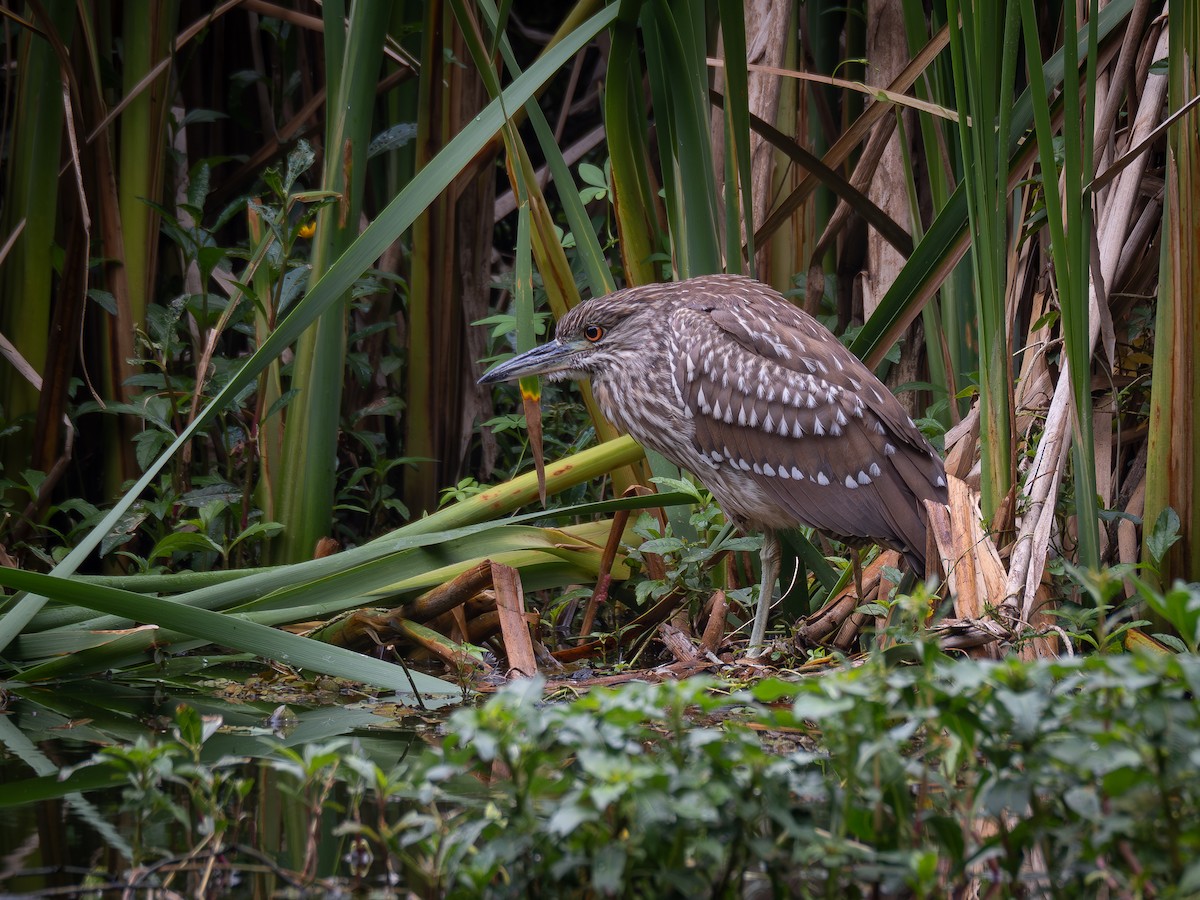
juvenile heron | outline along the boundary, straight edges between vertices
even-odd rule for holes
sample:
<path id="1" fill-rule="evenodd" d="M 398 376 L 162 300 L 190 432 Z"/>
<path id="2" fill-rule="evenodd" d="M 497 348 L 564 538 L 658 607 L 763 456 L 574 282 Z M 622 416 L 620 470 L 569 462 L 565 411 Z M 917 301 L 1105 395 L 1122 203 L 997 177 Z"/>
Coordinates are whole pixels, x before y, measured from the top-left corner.
<path id="1" fill-rule="evenodd" d="M 741 276 L 717 275 L 626 289 L 579 304 L 559 321 L 554 339 L 489 371 L 480 381 L 487 384 L 538 374 L 555 380 L 588 378 L 604 416 L 643 444 L 696 475 L 741 531 L 762 531 L 762 586 L 750 639 L 750 652 L 757 653 L 762 646 L 781 554 L 776 530 L 805 524 L 852 543 L 873 541 L 900 551 L 919 577 L 925 576 L 926 522 L 921 499 L 948 500 L 943 462 L 885 385 L 823 326 L 763 283 Z"/>

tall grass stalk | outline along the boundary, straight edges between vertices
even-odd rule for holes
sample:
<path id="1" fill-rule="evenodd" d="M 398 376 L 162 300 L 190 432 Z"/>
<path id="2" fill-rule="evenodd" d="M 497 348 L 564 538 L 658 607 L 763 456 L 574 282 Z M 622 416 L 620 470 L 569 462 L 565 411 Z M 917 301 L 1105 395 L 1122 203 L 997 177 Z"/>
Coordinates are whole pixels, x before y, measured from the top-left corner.
<path id="1" fill-rule="evenodd" d="M 275 486 L 280 477 L 283 464 L 283 415 L 276 407 L 283 395 L 280 361 L 275 360 L 260 374 L 257 391 L 258 453 L 258 481 L 255 487 L 255 500 L 263 510 L 266 521 L 277 521 Z M 275 323 L 277 313 L 275 287 L 271 280 L 268 268 L 260 265 L 254 271 L 249 284 L 255 308 L 255 331 L 256 343 L 261 344 L 266 340 Z M 253 246 L 261 247 L 266 235 L 260 215 L 252 208 L 247 208 L 248 233 Z M 281 282 L 287 270 L 281 269 L 279 276 Z"/>
<path id="2" fill-rule="evenodd" d="M 628 287 L 658 281 L 657 268 L 651 257 L 660 248 L 657 199 L 650 183 L 649 153 L 646 134 L 647 116 L 641 93 L 641 70 L 636 26 L 639 3 L 621 3 L 619 17 L 611 32 L 611 43 L 604 98 L 604 115 L 610 158 L 614 209 L 620 242 L 621 259 Z"/>
<path id="3" fill-rule="evenodd" d="M 981 494 L 983 514 L 990 521 L 1005 501 L 1015 479 L 1015 456 L 1012 441 L 1013 411 L 1013 384 L 1010 335 L 1006 306 L 1010 239 L 1007 134 L 1012 105 L 1019 38 L 1018 10 L 1015 4 L 963 4 L 949 0 L 948 19 L 953 24 L 961 17 L 962 27 L 949 29 L 955 91 L 959 99 L 959 130 L 964 163 L 963 182 L 973 240 L 971 252 L 980 363 L 979 377 L 982 473 Z"/>
<path id="4" fill-rule="evenodd" d="M 1200 232 L 1200 110 L 1195 107 L 1173 125 L 1168 133 L 1163 235 L 1155 337 L 1155 350 L 1147 473 L 1145 522 L 1154 523 L 1169 506 L 1179 513 L 1185 539 L 1174 546 L 1163 563 L 1162 581 L 1168 584 L 1178 577 L 1192 582 L 1200 578 L 1200 443 L 1197 439 L 1197 405 L 1200 401 L 1200 296 L 1200 249 L 1195 238 Z M 1195 100 L 1200 84 L 1200 10 L 1195 3 L 1173 4 L 1168 25 L 1168 112 L 1174 113 Z M 1144 552 L 1147 561 L 1153 561 L 1148 546 Z"/>
<path id="5" fill-rule="evenodd" d="M 111 351 L 102 373 L 107 397 L 125 402 L 132 398 L 124 380 L 134 372 L 125 353 L 133 344 L 133 335 L 145 328 L 147 306 L 155 300 L 160 220 L 157 204 L 161 203 L 167 158 L 171 76 L 167 70 L 145 85 L 143 81 L 159 61 L 173 51 L 172 41 L 178 18 L 178 0 L 126 8 L 120 45 L 111 49 L 121 60 L 123 97 L 127 102 L 117 121 L 119 128 L 116 186 L 118 196 L 125 297 L 117 304 L 118 316 L 109 322 Z M 108 496 L 118 495 L 124 482 L 135 475 L 128 453 L 105 454 Z M 131 423 L 105 428 L 110 441 L 119 441 L 130 434 Z"/>
<path id="6" fill-rule="evenodd" d="M 758 277 L 782 292 L 793 289 L 796 273 L 803 271 L 809 254 L 808 237 L 812 234 L 815 217 L 810 206 L 790 221 L 787 226 L 776 231 L 766 243 L 767 271 L 758 273 Z M 808 91 L 797 79 L 788 78 L 780 85 L 776 123 L 779 130 L 785 134 L 797 136 L 803 133 L 802 105 L 808 106 Z M 786 154 L 780 148 L 773 151 L 772 177 L 767 206 L 778 196 L 784 195 L 794 188 L 801 176 L 800 171 L 790 163 Z M 800 53 L 798 35 L 799 11 L 793 4 L 788 15 L 788 39 L 785 44 L 781 62 L 783 68 L 795 70 Z"/>
<path id="7" fill-rule="evenodd" d="M 751 169 L 750 130 L 748 87 L 748 72 L 738 62 L 748 58 L 746 29 L 743 17 L 743 4 L 737 0 L 718 0 L 724 58 L 735 63 L 724 68 L 725 101 L 721 123 L 724 130 L 724 163 L 725 254 L 726 272 L 742 272 L 742 244 L 744 231 L 747 272 L 756 274 L 756 249 L 754 245 L 754 196 Z"/>
<path id="8" fill-rule="evenodd" d="M 721 198 L 716 183 L 710 131 L 711 108 L 708 97 L 707 43 L 703 7 L 695 4 L 670 5 L 657 1 L 643 6 L 642 27 L 645 43 L 646 66 L 653 103 L 673 267 L 678 276 L 685 278 L 724 271 L 724 261 L 720 243 L 723 221 Z"/>
<path id="9" fill-rule="evenodd" d="M 510 125 L 503 132 L 508 160 L 507 169 L 515 194 L 528 200 L 527 214 L 531 220 L 530 246 L 548 296 L 549 306 L 557 319 L 580 300 L 571 265 L 558 238 L 550 207 L 536 178 L 530 157 L 518 130 Z M 532 99 L 524 108 L 552 174 L 561 206 L 574 237 L 576 256 L 593 296 L 603 296 L 616 288 L 613 278 L 576 186 L 540 105 Z M 499 80 L 491 69 L 481 41 L 474 33 L 473 21 L 463 0 L 455 0 L 454 8 L 478 69 L 482 72 L 490 95 L 499 96 Z M 498 12 L 489 0 L 481 0 L 480 5 L 508 70 L 515 77 L 521 72 L 506 35 L 498 31 Z M 593 426 L 602 441 L 612 441 L 619 434 L 600 411 L 588 385 L 581 384 L 580 389 Z M 615 491 L 621 494 L 634 483 L 647 483 L 647 472 L 640 466 L 616 468 L 612 473 Z M 530 331 L 527 341 L 517 340 L 520 350 L 532 346 L 532 311 L 530 307 Z M 518 303 L 518 324 L 523 322 L 522 304 Z M 523 401 L 533 387 L 522 385 Z M 527 422 L 530 410 L 526 401 Z M 509 111 L 514 118 L 519 111 Z M 518 250 L 518 263 L 523 257 Z"/>
<path id="10" fill-rule="evenodd" d="M 974 271 L 958 265 L 941 286 L 937 299 L 926 306 L 923 314 L 931 385 L 947 398 L 947 409 L 942 421 L 949 425 L 959 421 L 960 373 L 978 370 L 979 348 L 971 326 L 978 321 L 973 283 Z M 924 158 L 924 172 L 933 211 L 941 211 L 949 201 L 955 189 L 959 174 L 950 161 L 961 157 L 960 130 L 934 116 L 919 116 L 918 121 Z M 939 54 L 913 86 L 917 98 L 953 108 L 953 63 Z M 910 53 L 914 58 L 930 41 L 929 28 L 936 32 L 941 25 L 937 19 L 927 25 L 923 4 L 918 0 L 904 0 L 904 15 Z M 918 217 L 913 241 L 918 243 L 925 232 Z"/>
<path id="11" fill-rule="evenodd" d="M 538 146 L 546 160 L 557 190 L 558 200 L 575 240 L 577 260 L 582 267 L 586 283 L 594 296 L 603 296 L 616 288 L 614 280 L 575 183 L 544 112 L 536 101 L 531 100 L 523 107 L 538 140 Z M 500 33 L 499 51 L 512 78 L 522 74 L 507 36 Z M 493 29 L 498 27 L 497 12 L 491 0 L 479 0 L 480 7 Z M 572 13 L 585 8 L 581 2 Z"/>
<path id="12" fill-rule="evenodd" d="M 17 235 L 0 269 L 0 284 L 8 301 L 0 306 L 0 330 L 36 372 L 42 373 L 48 356 L 49 327 L 55 281 L 54 262 L 61 138 L 64 122 L 63 85 L 59 61 L 46 36 L 29 31 L 12 37 L 19 43 L 20 78 L 15 91 L 14 127 L 7 148 L 7 172 L 0 244 Z M 28 427 L 7 438 L 2 459 L 4 472 L 14 480 L 28 467 L 32 451 L 33 415 L 39 406 L 38 390 L 21 375 L 16 367 L 6 363 L 1 367 L 0 398 L 4 417 L 12 422 L 28 415 Z M 58 0 L 44 4 L 42 28 L 55 29 L 64 41 L 69 41 L 73 22 L 73 3 Z"/>
<path id="13" fill-rule="evenodd" d="M 330 533 L 335 489 L 335 470 L 346 346 L 347 294 L 331 305 L 297 343 L 291 386 L 298 392 L 287 410 L 279 475 L 274 486 L 277 518 L 285 530 L 269 547 L 273 562 L 296 562 L 312 556 L 318 539 Z M 347 18 L 343 4 L 335 0 L 323 5 L 328 104 L 322 176 L 322 189 L 341 193 L 341 200 L 318 211 L 312 248 L 310 285 L 315 285 L 358 235 L 376 85 L 379 74 L 383 42 L 390 12 L 386 4 L 354 2 Z"/>
<path id="14" fill-rule="evenodd" d="M 1072 450 L 1078 562 L 1093 569 L 1099 566 L 1099 538 L 1092 422 L 1089 270 L 1092 233 L 1092 199 L 1082 188 L 1094 176 L 1092 145 L 1094 130 L 1095 74 L 1098 5 L 1092 0 L 1088 22 L 1085 91 L 1081 97 L 1077 40 L 1078 25 L 1074 3 L 1064 3 L 1066 39 L 1063 43 L 1063 123 L 1061 131 L 1063 154 L 1061 182 L 1055 156 L 1055 131 L 1051 123 L 1052 104 L 1040 65 L 1035 62 L 1028 67 L 1055 281 L 1062 320 L 1062 331 L 1072 398 Z M 1027 59 L 1038 61 L 1040 48 L 1036 13 L 1032 0 L 1021 0 L 1020 7 Z"/>
<path id="15" fill-rule="evenodd" d="M 440 411 L 432 400 L 437 373 L 432 351 L 438 331 L 436 319 L 441 291 L 449 275 L 447 254 L 453 245 L 453 235 L 449 223 L 455 200 L 449 193 L 437 197 L 415 222 L 412 230 L 408 293 L 408 344 L 415 351 L 409 354 L 407 369 L 404 454 L 418 460 L 416 467 L 405 473 L 404 494 L 408 507 L 419 512 L 436 507 L 437 444 L 435 435 Z M 450 62 L 452 51 L 451 39 L 446 33 L 449 16 L 443 0 L 431 0 L 424 8 L 421 48 L 421 77 L 418 88 L 417 127 L 415 168 L 419 173 L 446 142 L 451 132 L 451 90 L 466 74 Z"/>

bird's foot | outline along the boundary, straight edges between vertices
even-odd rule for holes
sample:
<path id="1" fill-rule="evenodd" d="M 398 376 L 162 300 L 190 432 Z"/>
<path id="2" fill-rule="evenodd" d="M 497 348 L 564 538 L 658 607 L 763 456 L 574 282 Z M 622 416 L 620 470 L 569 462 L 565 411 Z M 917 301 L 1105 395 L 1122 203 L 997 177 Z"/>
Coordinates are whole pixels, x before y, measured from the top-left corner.
<path id="1" fill-rule="evenodd" d="M 739 664 L 757 669 L 774 668 L 772 661 L 775 649 L 771 643 L 748 646 L 743 654 L 736 660 Z"/>

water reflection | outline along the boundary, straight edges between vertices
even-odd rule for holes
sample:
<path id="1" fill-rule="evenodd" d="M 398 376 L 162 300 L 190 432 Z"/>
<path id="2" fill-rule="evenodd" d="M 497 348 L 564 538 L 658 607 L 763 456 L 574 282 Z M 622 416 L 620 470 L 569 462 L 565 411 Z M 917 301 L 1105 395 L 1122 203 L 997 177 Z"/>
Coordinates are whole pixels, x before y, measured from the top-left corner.
<path id="1" fill-rule="evenodd" d="M 385 889 L 386 876 L 346 825 L 355 804 L 345 777 L 345 755 L 388 769 L 438 735 L 442 715 L 399 706 L 388 699 L 308 683 L 303 691 L 253 690 L 253 679 L 209 683 L 203 692 L 151 682 L 130 685 L 101 680 L 53 686 L 9 687 L 0 729 L 0 895 L 33 895 L 86 896 L 191 897 L 329 896 L 361 888 Z M 110 748 L 107 766 L 86 765 L 101 748 Z"/>

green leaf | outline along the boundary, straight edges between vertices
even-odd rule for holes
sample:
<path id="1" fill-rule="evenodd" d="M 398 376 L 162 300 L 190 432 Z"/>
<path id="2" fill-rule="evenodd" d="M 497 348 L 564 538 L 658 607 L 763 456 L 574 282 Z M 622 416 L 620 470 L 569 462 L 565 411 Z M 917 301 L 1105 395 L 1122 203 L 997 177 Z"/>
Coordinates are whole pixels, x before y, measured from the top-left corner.
<path id="1" fill-rule="evenodd" d="M 704 499 L 699 489 L 693 482 L 687 479 L 664 476 L 655 476 L 650 479 L 652 483 L 672 491 L 691 495 L 697 503 L 703 503 Z"/>
<path id="2" fill-rule="evenodd" d="M 152 560 L 177 553 L 208 552 L 220 553 L 221 547 L 206 535 L 199 532 L 178 531 L 167 535 L 157 542 L 147 559 Z"/>
<path id="3" fill-rule="evenodd" d="M 401 667 L 252 622 L 242 617 L 189 607 L 171 601 L 48 575 L 0 567 L 0 586 L 35 592 L 46 597 L 143 622 L 152 621 L 164 628 L 291 665 L 396 691 L 400 695 L 413 697 L 410 676 L 421 693 L 461 696 L 461 688 L 419 672 L 406 673 Z"/>
<path id="4" fill-rule="evenodd" d="M 1200 645 L 1200 587 L 1178 581 L 1171 588 L 1162 593 L 1143 583 L 1137 583 L 1139 591 L 1150 607 L 1160 616 L 1168 621 L 1178 632 L 1184 644 L 1194 652 Z"/>
<path id="5" fill-rule="evenodd" d="M 677 552 L 685 546 L 683 541 L 677 538 L 671 537 L 665 537 L 646 541 L 639 548 L 643 553 L 666 554 Z"/>
<path id="6" fill-rule="evenodd" d="M 588 163 L 581 163 L 578 168 L 580 178 L 586 183 L 603 191 L 607 191 L 607 183 L 603 170 L 594 164 Z"/>
<path id="7" fill-rule="evenodd" d="M 624 873 L 626 861 L 626 850 L 618 844 L 610 844 L 599 849 L 595 856 L 592 871 L 592 887 L 602 896 L 612 896 L 617 894 L 621 889 L 624 882 Z"/>
<path id="8" fill-rule="evenodd" d="M 1170 549 L 1180 538 L 1180 518 L 1173 508 L 1167 506 L 1159 514 L 1152 529 L 1146 539 L 1146 547 L 1156 568 L 1161 568 L 1162 563 Z"/>
<path id="9" fill-rule="evenodd" d="M 258 522 L 252 524 L 240 533 L 230 545 L 230 551 L 239 544 L 245 541 L 256 538 L 269 538 L 279 533 L 283 528 L 282 524 L 271 522 Z"/>
<path id="10" fill-rule="evenodd" d="M 766 678 L 751 685 L 750 690 L 751 695 L 757 700 L 764 703 L 772 703 L 785 697 L 794 697 L 802 689 L 800 685 L 777 678 Z"/>

